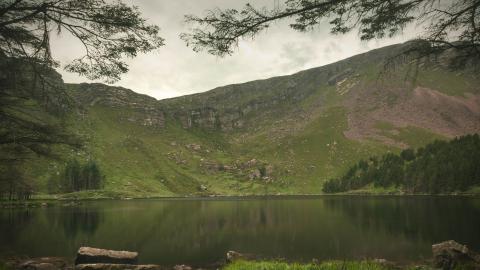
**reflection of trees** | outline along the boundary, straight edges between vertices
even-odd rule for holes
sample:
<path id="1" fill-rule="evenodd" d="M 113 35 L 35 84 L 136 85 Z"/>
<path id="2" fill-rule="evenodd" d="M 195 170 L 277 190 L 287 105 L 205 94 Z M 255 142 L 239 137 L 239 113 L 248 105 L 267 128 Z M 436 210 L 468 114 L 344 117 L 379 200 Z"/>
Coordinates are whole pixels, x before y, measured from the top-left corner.
<path id="1" fill-rule="evenodd" d="M 13 243 L 22 233 L 29 224 L 31 220 L 35 217 L 35 212 L 28 209 L 8 209 L 0 211 L 0 225 L 1 239 L 0 243 L 3 244 Z"/>
<path id="2" fill-rule="evenodd" d="M 92 235 L 94 234 L 103 218 L 101 212 L 95 207 L 73 207 L 66 210 L 62 219 L 62 223 L 64 231 L 67 237 L 73 238 L 80 232 Z"/>
<path id="3" fill-rule="evenodd" d="M 221 201 L 190 200 L 152 201 L 112 201 L 89 203 L 75 207 L 57 207 L 38 209 L 34 212 L 16 210 L 12 211 L 0 211 L 1 244 L 10 245 L 22 238 L 18 245 L 19 249 L 28 248 L 28 252 L 35 254 L 39 250 L 51 249 L 45 255 L 58 255 L 73 254 L 80 245 L 86 244 L 104 248 L 134 250 L 140 252 L 142 263 L 156 263 L 164 265 L 183 263 L 201 266 L 224 258 L 226 251 L 233 250 L 268 257 L 278 256 L 294 260 L 360 258 L 377 256 L 392 259 L 418 258 L 419 252 L 424 256 L 430 256 L 430 244 L 441 240 L 452 239 L 468 244 L 475 249 L 480 249 L 480 232 L 476 227 L 480 222 L 480 200 L 455 198 L 409 197 L 396 198 L 334 197 L 324 197 L 320 199 Z"/>
<path id="4" fill-rule="evenodd" d="M 283 207 L 281 201 L 270 202 L 266 201 L 165 201 L 157 204 L 143 214 L 137 212 L 135 220 L 141 224 L 141 233 L 137 234 L 137 243 L 142 243 L 142 257 L 149 262 L 158 258 L 158 254 L 162 254 L 162 264 L 174 264 L 180 261 L 187 263 L 200 264 L 206 261 L 214 262 L 224 258 L 226 252 L 231 249 L 248 252 L 254 252 L 258 250 L 268 250 L 278 242 L 282 242 L 291 235 L 283 233 L 299 221 L 290 219 L 298 209 L 292 209 L 292 207 Z M 137 225 L 129 230 L 139 232 Z"/>
<path id="5" fill-rule="evenodd" d="M 454 239 L 460 242 L 469 244 L 473 248 L 480 248 L 480 230 L 474 228 L 480 224 L 480 208 L 475 206 L 475 199 L 459 198 L 419 197 L 385 198 L 372 198 L 342 197 L 325 199 L 325 207 L 333 211 L 339 211 L 344 213 L 346 217 L 350 219 L 352 223 L 364 230 L 369 231 L 385 231 L 391 234 L 401 234 L 410 239 L 418 241 L 424 241 L 428 243 L 433 243 L 450 239 Z"/>

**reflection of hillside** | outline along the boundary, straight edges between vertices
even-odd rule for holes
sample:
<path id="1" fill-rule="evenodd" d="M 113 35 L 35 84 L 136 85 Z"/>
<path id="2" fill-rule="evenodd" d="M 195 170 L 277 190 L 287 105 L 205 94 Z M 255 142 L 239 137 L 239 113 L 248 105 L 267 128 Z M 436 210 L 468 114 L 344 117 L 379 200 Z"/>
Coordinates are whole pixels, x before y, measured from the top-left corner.
<path id="1" fill-rule="evenodd" d="M 15 252 L 32 256 L 62 256 L 73 257 L 78 247 L 83 245 L 120 250 L 134 250 L 140 252 L 140 262 L 170 265 L 182 263 L 186 264 L 203 265 L 213 263 L 223 258 L 228 249 L 268 257 L 282 257 L 287 259 L 309 261 L 313 258 L 323 259 L 384 258 L 396 261 L 431 257 L 431 243 L 447 239 L 452 239 L 469 244 L 472 248 L 479 249 L 480 200 L 455 198 L 407 197 L 398 198 L 346 197 L 335 196 L 312 199 L 232 200 L 154 200 L 90 202 L 78 207 L 56 207 L 34 210 L 35 216 L 22 210 L 0 211 L 2 237 L 0 241 L 1 250 L 9 249 Z"/>
<path id="2" fill-rule="evenodd" d="M 378 198 L 345 197 L 341 199 L 325 199 L 325 206 L 332 211 L 340 211 L 356 226 L 360 227 L 362 231 L 386 231 L 391 234 L 404 236 L 415 241 L 424 241 L 428 243 L 433 243 L 450 239 L 454 239 L 460 242 L 469 244 L 473 248 L 480 248 L 480 230 L 472 230 L 472 224 L 480 224 L 480 208 L 477 200 L 462 198 L 416 197 L 388 198 L 386 197 Z"/>

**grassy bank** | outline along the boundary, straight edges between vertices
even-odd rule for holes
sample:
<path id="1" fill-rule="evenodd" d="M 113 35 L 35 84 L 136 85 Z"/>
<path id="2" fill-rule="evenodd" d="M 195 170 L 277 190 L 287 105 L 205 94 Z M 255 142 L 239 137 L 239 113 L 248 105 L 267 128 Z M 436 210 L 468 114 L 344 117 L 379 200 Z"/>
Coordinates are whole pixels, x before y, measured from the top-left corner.
<path id="1" fill-rule="evenodd" d="M 368 261 L 331 261 L 318 264 L 306 264 L 290 263 L 271 261 L 256 262 L 250 261 L 238 261 L 226 266 L 223 270 L 382 270 L 405 269 L 432 269 L 425 266 L 410 266 L 402 268 L 391 265 Z"/>

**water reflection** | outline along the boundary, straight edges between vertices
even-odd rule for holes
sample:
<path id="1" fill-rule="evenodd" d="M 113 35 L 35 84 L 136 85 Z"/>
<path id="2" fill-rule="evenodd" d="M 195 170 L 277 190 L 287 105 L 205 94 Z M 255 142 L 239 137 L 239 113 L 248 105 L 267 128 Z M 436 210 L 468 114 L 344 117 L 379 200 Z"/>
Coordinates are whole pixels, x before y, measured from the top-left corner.
<path id="1" fill-rule="evenodd" d="M 344 212 L 346 217 L 359 226 L 362 231 L 375 231 L 386 230 L 389 234 L 401 235 L 412 240 L 423 240 L 431 242 L 437 242 L 447 240 L 453 237 L 455 240 L 465 243 L 474 248 L 479 248 L 480 230 L 472 230 L 472 224 L 480 224 L 480 208 L 476 204 L 479 200 L 457 199 L 453 198 L 449 199 L 434 197 L 382 197 L 378 198 L 372 197 L 361 198 L 345 198 L 341 200 L 330 199 L 325 201 L 326 207 L 333 211 L 339 211 Z"/>
<path id="2" fill-rule="evenodd" d="M 91 202 L 79 207 L 36 209 L 27 215 L 20 210 L 8 211 L 0 210 L 2 236 L 0 240 L 1 250 L 11 250 L 19 254 L 34 256 L 73 256 L 80 245 L 86 245 L 104 248 L 133 250 L 140 251 L 140 262 L 171 265 L 181 263 L 200 265 L 210 264 L 222 259 L 227 250 L 231 250 L 259 254 L 270 258 L 281 257 L 293 260 L 309 261 L 313 258 L 326 259 L 376 258 L 380 257 L 395 260 L 415 260 L 430 256 L 430 244 L 447 239 L 453 239 L 469 244 L 472 248 L 480 249 L 480 204 L 478 199 L 418 197 L 385 198 L 373 197 L 322 197 L 314 199 L 234 200 L 157 200 Z"/>
<path id="3" fill-rule="evenodd" d="M 62 216 L 61 220 L 65 234 L 66 234 L 67 238 L 74 238 L 79 233 L 84 233 L 90 235 L 94 235 L 99 225 L 103 218 L 103 214 L 98 207 L 88 207 L 83 206 L 79 207 L 74 207 L 70 209 Z"/>
<path id="4" fill-rule="evenodd" d="M 20 235 L 25 229 L 32 221 L 34 219 L 35 213 L 27 209 L 13 210 L 15 209 L 6 209 L 1 211 L 0 212 L 0 233 L 1 237 L 0 254 L 6 255 L 10 255 L 10 250 L 8 246 L 4 245 L 4 243 L 12 243 L 19 239 Z"/>

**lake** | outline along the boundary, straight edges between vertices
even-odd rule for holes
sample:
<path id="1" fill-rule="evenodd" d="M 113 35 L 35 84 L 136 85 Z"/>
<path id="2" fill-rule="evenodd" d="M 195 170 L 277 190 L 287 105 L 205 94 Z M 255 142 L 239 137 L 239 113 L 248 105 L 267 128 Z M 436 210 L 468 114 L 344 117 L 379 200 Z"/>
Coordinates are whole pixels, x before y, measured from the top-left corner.
<path id="1" fill-rule="evenodd" d="M 103 201 L 82 202 L 80 206 L 38 208 L 34 209 L 0 209 L 0 254 L 4 256 L 17 255 L 74 257 L 79 246 L 90 246 L 109 249 L 138 251 L 140 262 L 169 265 L 188 264 L 199 266 L 211 264 L 223 259 L 228 250 L 251 253 L 267 258 L 285 258 L 289 260 L 309 262 L 313 259 L 350 259 L 381 258 L 401 262 L 417 261 L 431 257 L 431 244 L 452 239 L 480 251 L 480 198 L 418 196 L 392 197 L 346 196 L 318 196 L 312 197 L 229 199 L 175 199 L 153 200 Z"/>

